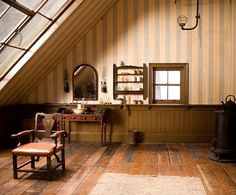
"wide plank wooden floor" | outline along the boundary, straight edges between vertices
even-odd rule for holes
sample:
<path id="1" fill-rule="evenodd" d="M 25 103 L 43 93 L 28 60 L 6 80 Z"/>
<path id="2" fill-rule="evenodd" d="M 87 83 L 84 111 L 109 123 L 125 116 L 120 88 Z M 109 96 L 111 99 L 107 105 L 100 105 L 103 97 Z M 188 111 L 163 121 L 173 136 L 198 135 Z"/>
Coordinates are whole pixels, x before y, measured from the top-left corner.
<path id="1" fill-rule="evenodd" d="M 178 143 L 164 143 L 140 144 L 136 146 L 124 144 L 115 143 L 109 146 L 100 147 L 99 143 L 81 142 L 74 142 L 66 145 L 66 170 L 64 174 L 59 171 L 55 173 L 53 181 L 47 181 L 42 174 L 20 173 L 17 180 L 13 179 L 12 172 L 12 167 L 11 150 L 4 150 L 0 152 L 0 194 L 45 194 L 49 195 L 58 194 L 64 195 L 75 194 L 80 194 L 85 195 L 89 193 L 96 183 L 102 174 L 106 172 L 151 175 L 192 176 L 199 177 L 204 185 L 207 194 L 219 195 L 236 194 L 236 164 L 230 163 L 220 163 L 208 160 L 208 156 L 210 144 Z M 45 160 L 41 160 L 39 165 L 43 166 Z"/>

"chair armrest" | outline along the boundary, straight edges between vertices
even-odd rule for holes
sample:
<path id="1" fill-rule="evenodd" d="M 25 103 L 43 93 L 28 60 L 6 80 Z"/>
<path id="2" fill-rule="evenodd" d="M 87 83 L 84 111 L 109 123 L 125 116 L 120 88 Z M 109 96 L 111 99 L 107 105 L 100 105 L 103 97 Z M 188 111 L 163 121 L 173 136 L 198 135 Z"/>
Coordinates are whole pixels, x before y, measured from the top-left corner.
<path id="1" fill-rule="evenodd" d="M 34 132 L 33 128 L 32 130 L 25 130 L 20 132 L 16 134 L 12 134 L 11 136 L 12 138 L 25 136 L 28 135 L 35 133 Z"/>
<path id="2" fill-rule="evenodd" d="M 25 140 L 28 136 L 29 138 L 30 139 L 26 142 L 31 142 L 34 140 L 34 131 L 33 129 L 31 130 L 25 130 L 20 132 L 16 134 L 12 134 L 11 137 L 14 138 L 18 138 L 19 141 L 17 146 L 19 146 L 25 143 L 26 141 Z"/>
<path id="3" fill-rule="evenodd" d="M 50 137 L 53 139 L 58 138 L 60 136 L 61 136 L 65 137 L 66 135 L 66 131 L 62 130 L 61 131 L 57 131 L 53 133 Z"/>
<path id="4" fill-rule="evenodd" d="M 66 131 L 62 130 L 60 131 L 58 131 L 52 134 L 52 135 L 49 137 L 55 141 L 55 146 L 56 144 L 55 149 L 57 147 L 57 143 L 60 138 L 60 141 L 64 146 L 65 142 L 65 138 L 67 134 Z"/>
<path id="5" fill-rule="evenodd" d="M 61 131 L 52 131 L 52 135 L 50 136 L 54 136 L 54 134 L 57 134 L 59 133 L 59 137 L 62 133 L 62 136 L 67 137 L 68 136 L 67 131 L 63 130 L 59 130 Z M 56 135 L 56 136 L 57 136 L 58 135 Z"/>

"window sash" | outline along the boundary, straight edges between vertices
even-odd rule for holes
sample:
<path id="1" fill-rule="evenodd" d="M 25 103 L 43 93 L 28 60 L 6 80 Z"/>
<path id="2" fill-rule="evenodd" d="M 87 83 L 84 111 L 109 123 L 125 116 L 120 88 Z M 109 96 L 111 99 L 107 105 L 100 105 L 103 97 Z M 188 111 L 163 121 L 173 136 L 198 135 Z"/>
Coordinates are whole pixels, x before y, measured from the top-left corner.
<path id="1" fill-rule="evenodd" d="M 154 100 L 180 100 L 181 96 L 180 97 L 181 86 L 180 81 L 181 75 L 181 71 L 179 70 L 155 70 L 153 71 L 154 79 L 153 86 L 154 96 L 153 94 Z M 178 94 L 173 93 L 174 88 L 177 93 Z M 178 77 L 174 79 L 173 78 L 173 77 Z M 178 90 L 175 89 L 179 88 L 178 89 Z"/>
<path id="2" fill-rule="evenodd" d="M 31 1 L 25 0 L 9 1 L 0 2 L 0 5 L 3 5 L 0 10 L 0 75 L 0 82 L 8 73 L 29 50 L 50 27 L 50 26 L 54 24 L 57 19 L 74 1 L 72 0 L 61 0 L 57 1 L 53 0 L 39 0 Z"/>
<path id="3" fill-rule="evenodd" d="M 150 104 L 165 103 L 169 104 L 170 103 L 179 104 L 188 103 L 188 64 L 184 63 L 173 63 L 169 64 L 169 63 L 164 64 L 154 63 L 150 63 L 149 66 L 149 102 Z M 161 80 L 156 75 L 160 74 L 158 73 L 163 73 Z"/>
<path id="4" fill-rule="evenodd" d="M 154 94 L 154 100 L 180 100 L 181 98 L 181 85 L 175 85 L 177 84 L 173 85 L 174 84 L 166 85 L 157 85 L 155 84 L 153 88 Z"/>

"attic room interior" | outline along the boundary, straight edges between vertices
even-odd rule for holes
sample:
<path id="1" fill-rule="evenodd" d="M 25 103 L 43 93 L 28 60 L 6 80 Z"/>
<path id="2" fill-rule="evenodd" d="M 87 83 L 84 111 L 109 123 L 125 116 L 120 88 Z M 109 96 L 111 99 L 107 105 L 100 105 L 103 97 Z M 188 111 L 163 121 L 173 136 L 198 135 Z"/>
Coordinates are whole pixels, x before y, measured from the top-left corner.
<path id="1" fill-rule="evenodd" d="M 236 0 L 62 0 L 58 1 L 48 0 L 0 0 L 0 185 L 0 194 L 221 194 L 236 194 L 236 79 Z M 50 151 L 46 153 L 42 145 L 41 133 L 51 139 Z M 24 168 L 19 165 L 29 159 Z"/>

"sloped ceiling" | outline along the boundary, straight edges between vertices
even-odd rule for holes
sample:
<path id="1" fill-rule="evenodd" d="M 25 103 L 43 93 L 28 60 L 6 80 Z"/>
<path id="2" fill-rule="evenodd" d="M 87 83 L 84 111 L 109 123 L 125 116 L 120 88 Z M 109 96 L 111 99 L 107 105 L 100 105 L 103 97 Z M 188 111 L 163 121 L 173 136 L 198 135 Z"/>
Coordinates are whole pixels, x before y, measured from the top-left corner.
<path id="1" fill-rule="evenodd" d="M 12 105 L 16 104 L 20 104 L 22 100 L 28 93 L 34 89 L 51 69 L 53 69 L 57 61 L 61 59 L 64 54 L 68 52 L 74 45 L 74 43 L 78 42 L 103 16 L 118 0 L 85 0 L 68 18 L 61 26 L 48 40 L 33 56 L 24 66 L 8 83 L 0 92 L 0 106 Z"/>

